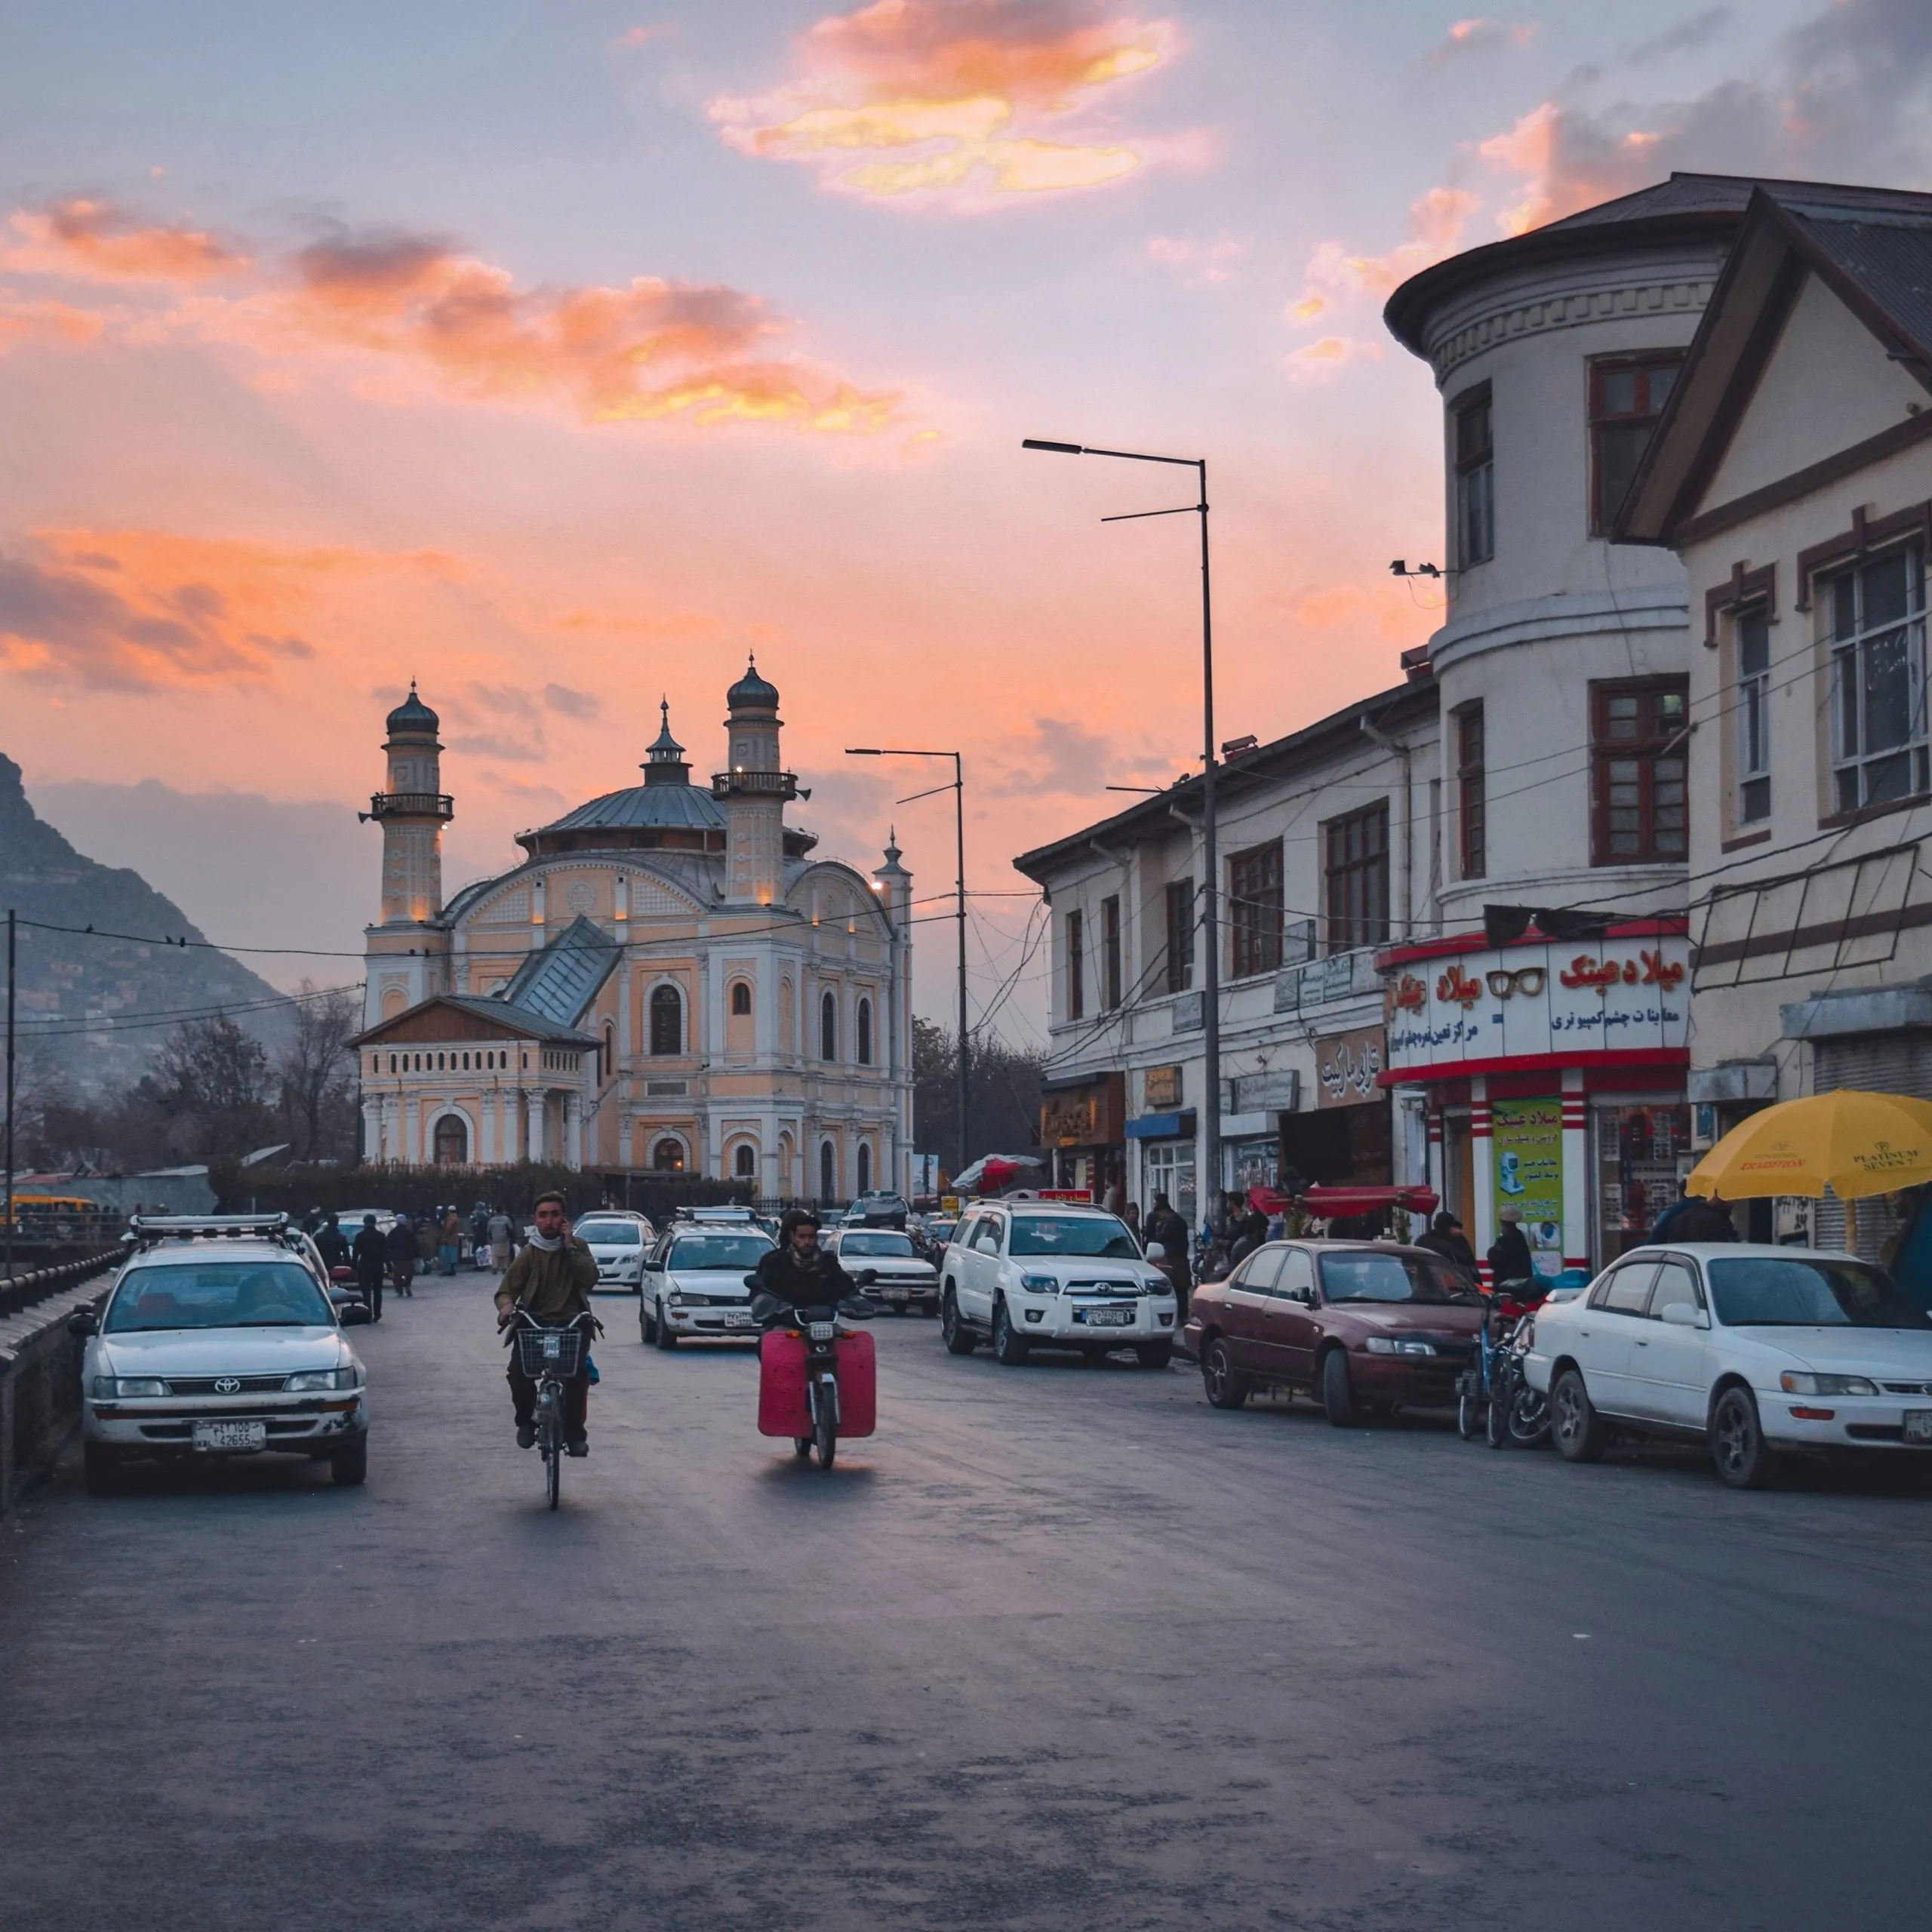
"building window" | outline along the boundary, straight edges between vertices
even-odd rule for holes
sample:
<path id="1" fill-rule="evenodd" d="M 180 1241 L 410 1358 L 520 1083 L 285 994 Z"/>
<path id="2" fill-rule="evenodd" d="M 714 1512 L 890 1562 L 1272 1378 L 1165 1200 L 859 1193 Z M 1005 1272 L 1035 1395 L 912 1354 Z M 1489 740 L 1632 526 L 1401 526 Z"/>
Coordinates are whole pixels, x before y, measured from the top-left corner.
<path id="1" fill-rule="evenodd" d="M 685 1152 L 682 1144 L 677 1140 L 667 1137 L 657 1140 L 652 1151 L 651 1163 L 653 1170 L 661 1172 L 681 1172 L 685 1167 Z"/>
<path id="2" fill-rule="evenodd" d="M 1325 884 L 1330 954 L 1386 942 L 1389 937 L 1389 808 L 1386 800 L 1329 822 L 1324 826 Z"/>
<path id="3" fill-rule="evenodd" d="M 682 1000 L 678 989 L 670 984 L 661 984 L 651 992 L 649 1004 L 650 1051 L 654 1057 L 676 1057 L 683 1052 Z"/>
<path id="4" fill-rule="evenodd" d="M 1084 918 L 1080 910 L 1068 912 L 1064 921 L 1068 1017 L 1076 1021 L 1084 1017 L 1085 1001 L 1083 955 L 1084 946 Z"/>
<path id="5" fill-rule="evenodd" d="M 734 1152 L 734 1173 L 737 1178 L 747 1180 L 755 1178 L 756 1166 L 755 1149 L 749 1143 L 740 1143 Z"/>
<path id="6" fill-rule="evenodd" d="M 1484 706 L 1478 702 L 1463 706 L 1454 713 L 1457 768 L 1460 875 L 1464 878 L 1481 878 L 1486 875 L 1486 760 Z"/>
<path id="7" fill-rule="evenodd" d="M 1675 678 L 1594 685 L 1591 687 L 1593 796 L 1593 863 L 1599 865 L 1683 861 L 1687 855 L 1686 679 Z"/>
<path id="8" fill-rule="evenodd" d="M 1110 1011 L 1123 1003 L 1122 960 L 1120 900 L 1118 896 L 1109 896 L 1102 900 L 1102 988 L 1103 1007 Z"/>
<path id="9" fill-rule="evenodd" d="M 869 1066 L 872 1063 L 872 1008 L 869 1000 L 862 999 L 857 1004 L 855 1026 L 857 1063 Z"/>
<path id="10" fill-rule="evenodd" d="M 1837 810 L 1853 811 L 1923 792 L 1928 789 L 1924 671 L 1924 558 L 1916 545 L 1892 552 L 1820 581 L 1816 601 L 1828 629 L 1832 654 L 1832 734 Z"/>
<path id="11" fill-rule="evenodd" d="M 752 1012 L 752 995 L 750 986 L 743 980 L 733 983 L 731 989 L 730 1011 L 735 1017 L 748 1017 Z"/>
<path id="12" fill-rule="evenodd" d="M 1737 768 L 1737 821 L 1741 826 L 1768 820 L 1770 809 L 1768 736 L 1769 645 L 1767 609 L 1761 604 L 1739 613 L 1733 631 L 1736 664 Z"/>
<path id="13" fill-rule="evenodd" d="M 1673 353 L 1593 361 L 1589 368 L 1589 410 L 1592 472 L 1592 534 L 1604 535 L 1611 531 L 1678 375 L 1681 355 Z"/>
<path id="14" fill-rule="evenodd" d="M 835 1152 L 833 1144 L 829 1140 L 822 1143 L 820 1159 L 820 1195 L 821 1201 L 829 1202 L 835 1198 L 836 1182 Z"/>
<path id="15" fill-rule="evenodd" d="M 1171 995 L 1190 989 L 1192 980 L 1195 932 L 1194 885 L 1191 876 L 1169 883 L 1165 888 L 1166 940 L 1166 990 Z"/>
<path id="16" fill-rule="evenodd" d="M 1453 403 L 1456 481 L 1457 561 L 1463 569 L 1492 559 L 1495 552 L 1494 457 L 1490 386 L 1485 383 Z"/>
<path id="17" fill-rule="evenodd" d="M 602 1030 L 600 1072 L 602 1078 L 607 1081 L 611 1078 L 614 1071 L 615 1049 L 614 1028 L 607 1023 Z"/>
<path id="18" fill-rule="evenodd" d="M 862 1142 L 857 1147 L 856 1156 L 856 1173 L 857 1191 L 861 1196 L 870 1192 L 872 1183 L 870 1149 L 868 1144 Z"/>
<path id="19" fill-rule="evenodd" d="M 1232 976 L 1236 978 L 1275 971 L 1281 963 L 1283 915 L 1282 847 L 1278 841 L 1232 854 L 1228 863 L 1229 918 L 1232 940 Z"/>
<path id="20" fill-rule="evenodd" d="M 822 996 L 820 1013 L 820 1057 L 823 1061 L 832 1062 L 837 1059 L 838 1009 L 835 995 L 828 989 Z"/>
<path id="21" fill-rule="evenodd" d="M 466 1124 L 460 1117 L 446 1114 L 435 1123 L 433 1140 L 435 1164 L 439 1166 L 462 1166 L 467 1163 L 468 1136 Z"/>

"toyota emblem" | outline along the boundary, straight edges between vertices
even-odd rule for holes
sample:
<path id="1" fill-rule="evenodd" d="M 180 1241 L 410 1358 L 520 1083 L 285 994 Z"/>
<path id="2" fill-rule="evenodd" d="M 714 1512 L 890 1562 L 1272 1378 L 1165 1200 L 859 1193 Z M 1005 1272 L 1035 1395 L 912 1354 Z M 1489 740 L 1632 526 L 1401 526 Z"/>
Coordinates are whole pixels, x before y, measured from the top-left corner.
<path id="1" fill-rule="evenodd" d="M 217 1378 L 214 1381 L 213 1387 L 215 1392 L 226 1395 L 238 1392 L 242 1386 L 240 1378 L 235 1377 L 227 1376 Z"/>

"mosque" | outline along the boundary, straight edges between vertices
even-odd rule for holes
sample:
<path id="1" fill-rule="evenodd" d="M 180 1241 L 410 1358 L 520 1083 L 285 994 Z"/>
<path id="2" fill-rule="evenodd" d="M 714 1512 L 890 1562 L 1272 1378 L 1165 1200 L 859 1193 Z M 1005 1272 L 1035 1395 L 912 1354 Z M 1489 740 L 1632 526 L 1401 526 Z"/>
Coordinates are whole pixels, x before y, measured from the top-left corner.
<path id="1" fill-rule="evenodd" d="M 601 796 L 518 838 L 521 863 L 442 900 L 441 837 L 454 804 L 441 790 L 439 719 L 415 691 L 386 718 L 387 785 L 367 813 L 383 835 L 381 920 L 367 929 L 365 1031 L 358 1037 L 365 1159 L 408 1166 L 549 1162 L 611 1175 L 690 1174 L 749 1183 L 758 1199 L 841 1201 L 875 1188 L 909 1189 L 912 1147 L 910 876 L 892 841 L 870 878 L 838 860 L 813 857 L 815 835 L 785 821 L 798 783 L 780 758 L 779 692 L 751 666 L 727 694 L 728 761 L 706 785 L 695 785 L 665 706 L 638 785 Z"/>

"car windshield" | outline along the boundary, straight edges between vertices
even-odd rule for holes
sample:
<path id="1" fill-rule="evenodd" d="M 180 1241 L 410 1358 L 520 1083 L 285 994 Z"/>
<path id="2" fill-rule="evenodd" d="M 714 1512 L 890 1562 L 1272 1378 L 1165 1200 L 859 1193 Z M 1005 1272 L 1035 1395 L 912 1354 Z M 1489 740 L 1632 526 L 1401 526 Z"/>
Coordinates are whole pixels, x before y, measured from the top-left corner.
<path id="1" fill-rule="evenodd" d="M 104 1326 L 106 1333 L 269 1326 L 332 1326 L 334 1316 L 318 1284 L 306 1269 L 291 1262 L 227 1261 L 202 1264 L 171 1263 L 139 1269 L 123 1280 L 108 1311 Z"/>
<path id="2" fill-rule="evenodd" d="M 758 1234 L 718 1234 L 680 1238 L 675 1244 L 667 1264 L 672 1270 L 734 1270 L 741 1273 L 753 1269 L 771 1249 L 771 1244 Z"/>
<path id="3" fill-rule="evenodd" d="M 1707 1266 L 1717 1316 L 1725 1326 L 1845 1326 L 1901 1329 L 1932 1328 L 1932 1318 L 1912 1303 L 1887 1274 L 1858 1263 L 1793 1257 L 1750 1257 L 1711 1260 Z"/>
<path id="4" fill-rule="evenodd" d="M 1013 1256 L 1058 1256 L 1129 1260 L 1139 1257 L 1140 1249 L 1124 1223 L 1111 1216 L 1044 1216 L 1016 1215 L 1013 1219 L 1008 1252 Z"/>
<path id="5" fill-rule="evenodd" d="M 635 1223 L 614 1221 L 587 1221 L 579 1223 L 574 1231 L 577 1238 L 589 1244 L 628 1247 L 641 1245 L 641 1229 Z"/>
<path id="6" fill-rule="evenodd" d="M 1459 1275 L 1423 1257 L 1404 1254 L 1358 1251 L 1324 1255 L 1320 1263 L 1324 1299 L 1330 1302 L 1372 1302 L 1386 1303 L 1441 1303 L 1470 1300 L 1467 1283 Z"/>
<path id="7" fill-rule="evenodd" d="M 915 1253 L 911 1239 L 906 1235 L 892 1232 L 854 1231 L 841 1235 L 838 1251 L 841 1257 L 866 1256 L 912 1257 Z"/>

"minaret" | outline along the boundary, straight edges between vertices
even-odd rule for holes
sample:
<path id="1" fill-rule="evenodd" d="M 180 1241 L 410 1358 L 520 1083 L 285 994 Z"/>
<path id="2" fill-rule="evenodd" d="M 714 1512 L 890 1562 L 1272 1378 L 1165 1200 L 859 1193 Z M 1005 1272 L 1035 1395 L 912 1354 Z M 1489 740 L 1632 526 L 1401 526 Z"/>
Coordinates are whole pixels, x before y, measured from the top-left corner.
<path id="1" fill-rule="evenodd" d="M 373 797 L 369 816 L 382 825 L 384 841 L 381 917 L 384 925 L 426 922 L 441 912 L 442 900 L 440 838 L 441 828 L 453 816 L 452 799 L 440 792 L 439 718 L 420 699 L 413 679 L 407 700 L 387 715 L 388 789 Z"/>
<path id="2" fill-rule="evenodd" d="M 728 691 L 729 768 L 712 777 L 713 796 L 725 804 L 727 819 L 727 900 L 733 903 L 768 905 L 781 898 L 783 888 L 783 806 L 797 792 L 795 775 L 780 768 L 778 691 L 756 672 L 755 660 L 748 663 L 747 672 Z"/>
<path id="3" fill-rule="evenodd" d="M 673 737 L 668 721 L 668 698 L 660 700 L 661 728 L 658 737 L 648 749 L 647 761 L 642 766 L 647 786 L 665 784 L 688 786 L 690 769 L 684 758 L 685 749 Z"/>

